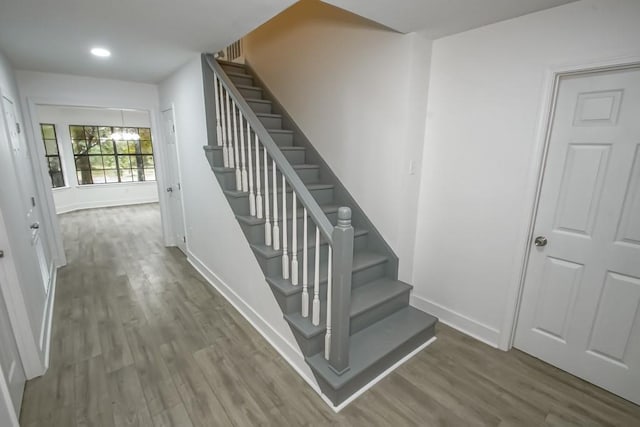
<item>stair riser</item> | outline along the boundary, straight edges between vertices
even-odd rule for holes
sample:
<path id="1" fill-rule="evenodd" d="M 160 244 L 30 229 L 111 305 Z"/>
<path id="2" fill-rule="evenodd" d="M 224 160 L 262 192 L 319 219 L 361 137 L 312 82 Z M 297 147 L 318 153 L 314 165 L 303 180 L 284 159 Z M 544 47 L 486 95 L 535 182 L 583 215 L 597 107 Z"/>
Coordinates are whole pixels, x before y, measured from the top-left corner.
<path id="1" fill-rule="evenodd" d="M 247 88 L 239 87 L 238 89 L 240 93 L 244 98 L 257 99 L 263 99 L 263 93 L 262 89 L 258 88 Z"/>
<path id="2" fill-rule="evenodd" d="M 303 164 L 305 163 L 305 150 L 282 150 L 282 153 L 292 165 Z M 206 153 L 208 159 L 211 166 L 223 167 L 224 163 L 223 158 L 223 151 L 221 147 L 214 150 L 207 150 Z M 260 158 L 263 163 L 264 150 L 261 149 L 259 153 Z M 255 145 L 254 148 L 255 151 Z"/>
<path id="3" fill-rule="evenodd" d="M 336 406 L 340 404 L 391 366 L 423 344 L 435 335 L 435 328 L 431 327 L 416 335 L 382 359 L 375 363 L 362 373 L 346 384 L 339 390 L 335 390 L 319 375 L 314 374 L 322 391 Z"/>
<path id="4" fill-rule="evenodd" d="M 252 77 L 248 75 L 240 76 L 232 75 L 234 76 L 229 76 L 233 83 L 237 85 L 242 85 L 253 86 L 253 79 Z"/>
<path id="5" fill-rule="evenodd" d="M 272 113 L 272 105 L 271 103 L 267 103 L 255 102 L 247 101 L 252 110 L 256 113 Z"/>
<path id="6" fill-rule="evenodd" d="M 241 197 L 227 197 L 233 210 L 236 215 L 249 215 L 249 202 L 248 195 Z M 310 189 L 310 193 L 320 205 L 331 204 L 333 201 L 333 188 L 328 188 L 326 189 Z M 287 205 L 291 207 L 292 199 L 292 192 L 287 192 Z M 282 193 L 278 193 L 278 205 L 281 213 L 282 205 Z M 272 195 L 270 192 L 270 202 L 273 203 Z M 301 206 L 299 201 L 297 205 Z"/>
<path id="7" fill-rule="evenodd" d="M 407 291 L 371 309 L 352 317 L 350 324 L 350 334 L 352 335 L 383 319 L 402 308 L 409 306 L 410 290 Z"/>
<path id="8" fill-rule="evenodd" d="M 241 222 L 240 223 L 241 227 L 250 243 L 257 244 L 264 244 L 264 223 L 260 224 L 251 225 Z M 298 242 L 301 246 L 302 242 L 303 218 L 298 216 Z M 308 239 L 312 238 L 315 229 L 313 225 L 310 216 L 308 219 Z M 331 223 L 335 224 L 337 221 L 337 213 L 331 213 L 326 215 Z M 289 216 L 287 219 L 289 236 L 291 236 L 292 224 L 292 220 Z M 279 224 L 283 224 L 281 220 Z"/>
<path id="9" fill-rule="evenodd" d="M 282 277 L 282 256 L 266 258 L 258 252 L 254 251 L 257 259 L 266 276 L 271 277 Z M 299 266 L 298 268 L 300 281 L 302 277 L 302 269 L 303 253 L 302 240 L 299 240 L 297 253 Z M 354 237 L 354 247 L 361 248 L 366 247 L 367 241 L 367 234 Z M 326 264 L 328 257 L 328 246 L 325 244 L 320 244 L 320 261 L 321 265 Z M 309 268 L 311 269 L 315 259 L 315 245 L 309 246 L 308 244 L 307 249 Z M 289 238 L 288 250 L 289 260 L 291 261 L 293 256 L 291 239 Z M 309 234 L 310 239 L 315 235 Z M 310 282 L 313 279 L 310 275 Z"/>
<path id="10" fill-rule="evenodd" d="M 270 117 L 258 116 L 259 119 L 267 129 L 282 129 L 282 118 L 280 117 Z"/>
<path id="11" fill-rule="evenodd" d="M 225 72 L 239 73 L 244 74 L 248 74 L 247 70 L 244 65 L 240 64 L 236 65 L 232 64 L 221 64 L 222 67 Z"/>
<path id="12" fill-rule="evenodd" d="M 269 132 L 275 143 L 280 147 L 293 146 L 293 135 L 294 134 L 290 133 Z"/>
<path id="13" fill-rule="evenodd" d="M 225 190 L 236 190 L 236 176 L 235 169 L 231 171 L 219 172 L 215 172 L 218 176 Z M 310 184 L 317 183 L 319 180 L 319 169 L 297 169 L 296 171 L 303 183 Z M 279 172 L 277 175 L 277 187 L 282 188 L 282 176 Z M 269 171 L 270 185 L 272 185 L 272 171 Z M 261 169 L 261 183 L 264 183 L 263 172 Z M 257 190 L 254 184 L 254 193 Z M 255 174 L 255 171 L 251 172 Z"/>

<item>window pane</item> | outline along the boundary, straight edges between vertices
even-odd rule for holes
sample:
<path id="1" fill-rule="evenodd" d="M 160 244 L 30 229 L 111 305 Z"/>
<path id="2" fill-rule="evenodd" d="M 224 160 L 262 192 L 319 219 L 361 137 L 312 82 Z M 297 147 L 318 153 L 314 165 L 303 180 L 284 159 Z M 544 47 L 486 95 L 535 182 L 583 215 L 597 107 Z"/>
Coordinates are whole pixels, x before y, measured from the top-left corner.
<path id="1" fill-rule="evenodd" d="M 148 128 L 139 128 L 138 131 L 141 140 L 149 140 L 150 142 L 151 138 L 150 129 Z"/>
<path id="2" fill-rule="evenodd" d="M 98 135 L 98 131 L 97 127 L 93 126 L 84 126 L 85 136 L 84 140 L 85 139 L 88 141 L 92 141 L 99 138 Z"/>
<path id="3" fill-rule="evenodd" d="M 82 126 L 72 126 L 74 125 L 70 126 L 70 132 L 72 140 L 78 140 L 85 139 L 84 136 L 84 130 Z"/>
<path id="4" fill-rule="evenodd" d="M 102 141 L 100 143 L 102 154 L 114 154 L 114 148 L 113 141 L 109 139 L 110 140 Z"/>
<path id="5" fill-rule="evenodd" d="M 61 171 L 60 160 L 57 156 L 55 157 L 49 157 L 48 160 L 49 172 L 51 173 L 55 172 L 59 172 Z"/>
<path id="6" fill-rule="evenodd" d="M 144 155 L 146 156 L 142 156 L 143 158 L 144 169 L 150 169 L 154 168 L 154 159 L 152 155 Z"/>
<path id="7" fill-rule="evenodd" d="M 90 170 L 89 160 L 88 156 L 76 156 L 75 159 L 76 166 L 76 170 L 81 171 Z"/>
<path id="8" fill-rule="evenodd" d="M 101 141 L 108 140 L 106 139 L 111 139 L 111 133 L 112 135 L 111 127 L 106 127 L 102 126 L 100 127 L 99 128 L 99 136 Z"/>
<path id="9" fill-rule="evenodd" d="M 116 149 L 118 154 L 126 154 L 130 151 L 128 149 L 128 145 L 127 141 L 116 141 Z"/>
<path id="10" fill-rule="evenodd" d="M 144 171 L 141 169 L 136 169 L 132 170 L 132 180 L 136 182 L 139 181 L 144 181 Z"/>
<path id="11" fill-rule="evenodd" d="M 128 141 L 129 147 L 129 153 L 134 154 L 140 153 L 140 146 L 139 141 Z"/>
<path id="12" fill-rule="evenodd" d="M 72 145 L 74 154 L 86 154 L 87 150 L 87 145 L 85 140 L 73 140 Z"/>
<path id="13" fill-rule="evenodd" d="M 88 145 L 89 150 L 88 151 L 89 154 L 97 154 L 97 155 L 101 154 L 100 143 L 96 140 L 92 140 Z"/>
<path id="14" fill-rule="evenodd" d="M 55 140 L 56 138 L 55 132 L 54 125 L 48 124 L 42 124 L 41 127 L 43 139 L 48 139 Z"/>
<path id="15" fill-rule="evenodd" d="M 139 168 L 143 168 L 143 161 L 142 156 L 132 156 L 130 157 L 131 165 L 132 169 Z"/>
<path id="16" fill-rule="evenodd" d="M 77 174 L 78 183 L 81 185 L 91 184 L 93 183 L 90 171 L 78 171 Z"/>
<path id="17" fill-rule="evenodd" d="M 129 156 L 118 156 L 118 159 L 119 167 L 123 169 L 129 169 L 131 168 L 131 164 Z"/>
<path id="18" fill-rule="evenodd" d="M 132 180 L 132 173 L 130 169 L 121 169 L 120 172 L 120 178 L 121 182 L 131 182 Z"/>
<path id="19" fill-rule="evenodd" d="M 90 156 L 90 162 L 91 168 L 92 170 L 99 169 L 104 169 L 103 164 L 102 157 L 100 156 Z"/>
<path id="20" fill-rule="evenodd" d="M 116 170 L 105 170 L 106 181 L 110 183 L 114 182 L 117 183 L 118 181 L 118 171 Z"/>
<path id="21" fill-rule="evenodd" d="M 55 139 L 49 139 L 51 140 L 46 140 L 44 141 L 45 145 L 45 149 L 46 155 L 56 155 L 58 154 L 57 143 Z"/>
<path id="22" fill-rule="evenodd" d="M 148 181 L 155 181 L 155 170 L 151 169 L 145 169 L 144 174 L 145 172 L 145 180 Z"/>
<path id="23" fill-rule="evenodd" d="M 58 173 L 52 173 L 51 176 L 52 181 L 52 185 L 54 188 L 63 187 L 64 187 L 64 180 L 63 176 L 61 172 L 56 172 Z"/>
<path id="24" fill-rule="evenodd" d="M 96 184 L 101 183 L 105 183 L 106 181 L 105 177 L 104 172 L 100 170 L 98 171 L 94 171 L 96 170 L 92 171 L 92 175 L 93 183 Z"/>
<path id="25" fill-rule="evenodd" d="M 116 169 L 116 161 L 115 156 L 104 156 L 102 157 L 103 161 L 104 169 Z"/>
<path id="26" fill-rule="evenodd" d="M 140 141 L 141 147 L 141 152 L 144 154 L 152 154 L 153 152 L 152 145 L 151 141 L 147 140 L 142 140 Z"/>

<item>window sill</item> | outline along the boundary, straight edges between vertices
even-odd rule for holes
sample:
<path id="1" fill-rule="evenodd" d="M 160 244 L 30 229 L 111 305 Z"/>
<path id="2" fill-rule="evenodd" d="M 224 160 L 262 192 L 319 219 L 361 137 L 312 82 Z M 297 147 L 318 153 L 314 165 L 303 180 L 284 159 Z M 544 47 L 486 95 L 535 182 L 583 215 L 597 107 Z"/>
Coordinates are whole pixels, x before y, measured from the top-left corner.
<path id="1" fill-rule="evenodd" d="M 135 182 L 111 183 L 87 184 L 81 185 L 79 184 L 73 188 L 80 189 L 93 189 L 106 187 L 110 188 L 111 187 L 138 186 L 139 185 L 157 185 L 157 181 L 139 181 Z"/>

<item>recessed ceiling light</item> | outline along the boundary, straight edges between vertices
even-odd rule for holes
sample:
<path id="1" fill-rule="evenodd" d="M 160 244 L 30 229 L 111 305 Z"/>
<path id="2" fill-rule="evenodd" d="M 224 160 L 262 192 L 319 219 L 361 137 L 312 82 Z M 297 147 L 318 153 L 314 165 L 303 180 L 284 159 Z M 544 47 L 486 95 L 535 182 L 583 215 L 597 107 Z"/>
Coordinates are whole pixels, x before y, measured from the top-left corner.
<path id="1" fill-rule="evenodd" d="M 90 52 L 94 55 L 94 56 L 106 58 L 111 56 L 111 52 L 107 49 L 98 47 L 93 47 Z"/>

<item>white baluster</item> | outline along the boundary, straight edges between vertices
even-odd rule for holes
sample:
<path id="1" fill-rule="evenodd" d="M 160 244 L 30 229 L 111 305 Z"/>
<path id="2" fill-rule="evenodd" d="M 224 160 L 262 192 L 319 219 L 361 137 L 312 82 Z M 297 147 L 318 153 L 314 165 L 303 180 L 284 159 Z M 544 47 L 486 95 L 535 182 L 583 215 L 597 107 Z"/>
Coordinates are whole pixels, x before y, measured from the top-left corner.
<path id="1" fill-rule="evenodd" d="M 282 262 L 282 270 L 284 279 L 289 279 L 289 268 L 288 241 L 287 206 L 286 200 L 287 198 L 286 191 L 286 182 L 284 174 L 282 174 L 282 189 L 283 193 L 282 198 L 282 220 L 283 224 L 282 231 L 283 235 L 282 244 L 283 249 Z"/>
<path id="2" fill-rule="evenodd" d="M 331 344 L 332 322 L 331 314 L 332 298 L 332 250 L 331 246 L 328 246 L 328 268 L 327 291 L 327 311 L 326 324 L 325 347 L 325 359 L 329 359 Z"/>
<path id="3" fill-rule="evenodd" d="M 262 219 L 263 217 L 263 201 L 261 191 L 261 180 L 259 146 L 259 140 L 257 135 L 255 135 L 255 146 L 256 168 L 256 202 L 255 200 L 257 214 L 257 218 Z M 265 157 L 266 159 L 266 152 Z"/>
<path id="4" fill-rule="evenodd" d="M 292 255 L 291 266 L 291 279 L 292 285 L 298 285 L 298 269 L 297 246 L 297 197 L 295 191 L 293 191 L 292 200 L 292 244 L 291 251 Z"/>
<path id="5" fill-rule="evenodd" d="M 320 243 L 320 235 L 318 227 L 316 225 L 315 240 L 315 258 L 314 281 L 314 294 L 312 308 L 312 325 L 318 326 L 320 322 L 320 306 L 319 293 L 320 289 L 319 276 Z"/>
<path id="6" fill-rule="evenodd" d="M 280 250 L 280 231 L 278 221 L 278 207 L 277 184 L 277 174 L 275 161 L 272 158 L 272 167 L 273 171 L 272 175 L 273 185 L 273 231 L 272 235 L 273 249 L 276 250 Z"/>
<path id="7" fill-rule="evenodd" d="M 221 93 L 220 100 L 220 106 L 222 130 L 223 155 L 223 164 L 225 168 L 229 167 L 228 156 L 228 147 L 227 138 L 228 140 L 227 132 L 226 109 L 224 99 Z M 224 90 L 220 81 L 220 87 L 221 91 Z M 223 92 L 226 94 L 226 91 Z"/>
<path id="8" fill-rule="evenodd" d="M 226 107 L 227 129 L 227 154 L 228 158 L 227 167 L 234 168 L 234 161 L 233 148 L 231 120 L 231 106 L 230 99 L 228 91 L 225 92 L 226 102 Z"/>
<path id="9" fill-rule="evenodd" d="M 214 93 L 216 116 L 216 128 L 217 146 L 223 146 L 222 128 L 220 120 L 221 120 L 220 111 L 220 100 L 218 87 L 219 83 L 217 75 L 214 74 Z"/>
<path id="10" fill-rule="evenodd" d="M 241 163 L 241 170 L 242 192 L 248 192 L 248 179 L 246 165 L 246 152 L 245 148 L 244 127 L 244 118 L 239 108 L 238 109 L 239 120 L 240 130 L 240 141 Z M 249 139 L 250 134 L 248 134 L 246 139 Z M 255 215 L 254 211 L 251 215 Z"/>
<path id="11" fill-rule="evenodd" d="M 264 151 L 264 173 L 265 195 L 265 246 L 272 246 L 272 231 L 270 219 L 270 209 L 269 190 L 268 169 L 267 164 L 268 166 L 267 151 L 265 146 Z"/>
<path id="12" fill-rule="evenodd" d="M 303 286 L 302 295 L 302 306 L 301 313 L 304 318 L 308 317 L 309 313 L 309 305 L 308 282 L 308 251 L 307 244 L 308 246 L 307 235 L 308 228 L 307 219 L 307 212 L 306 208 L 303 208 L 303 261 L 302 282 Z"/>
<path id="13" fill-rule="evenodd" d="M 247 146 L 248 160 L 248 170 L 249 176 L 248 180 L 249 192 L 249 199 L 250 213 L 252 216 L 256 216 L 256 200 L 254 192 L 253 179 L 253 166 L 251 144 L 251 128 L 247 119 L 247 140 L 248 148 Z"/>
<path id="14" fill-rule="evenodd" d="M 238 134 L 237 117 L 239 113 L 236 104 L 232 99 L 233 124 L 234 144 L 234 155 L 236 183 L 236 191 L 242 191 L 242 179 L 239 159 Z"/>

